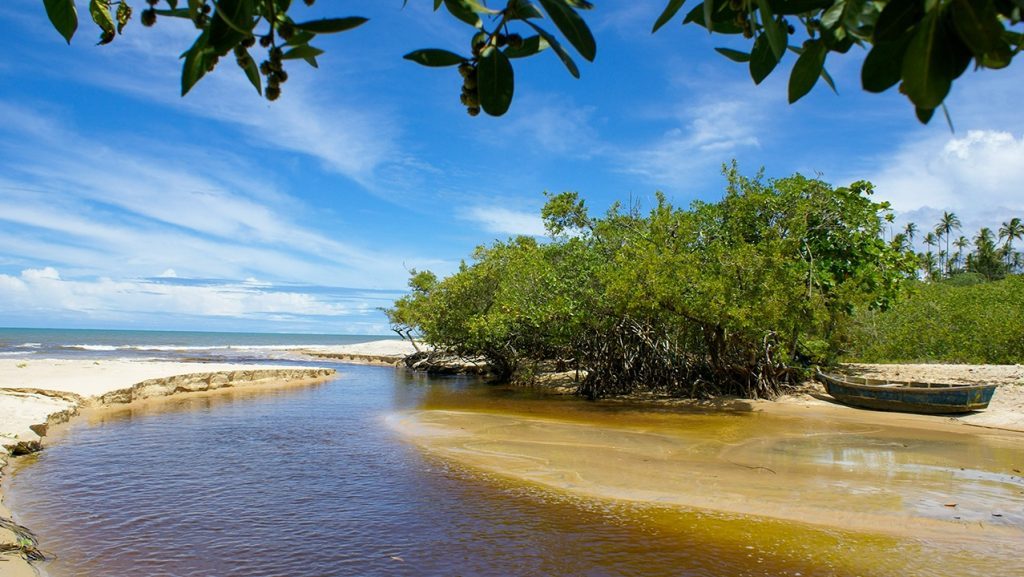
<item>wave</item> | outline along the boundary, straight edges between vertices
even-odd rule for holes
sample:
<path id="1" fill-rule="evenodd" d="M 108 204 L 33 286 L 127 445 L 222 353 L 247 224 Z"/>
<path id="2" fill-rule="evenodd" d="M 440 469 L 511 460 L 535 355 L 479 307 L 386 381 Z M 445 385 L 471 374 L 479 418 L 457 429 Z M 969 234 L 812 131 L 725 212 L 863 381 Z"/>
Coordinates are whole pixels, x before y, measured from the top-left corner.
<path id="1" fill-rule="evenodd" d="M 31 354 L 30 352 L 26 351 L 3 351 L 5 352 L 0 352 L 0 356 L 23 356 Z"/>
<path id="2" fill-rule="evenodd" d="M 26 342 L 15 346 L 15 348 L 28 348 L 37 349 L 42 347 L 42 343 L 32 342 Z"/>

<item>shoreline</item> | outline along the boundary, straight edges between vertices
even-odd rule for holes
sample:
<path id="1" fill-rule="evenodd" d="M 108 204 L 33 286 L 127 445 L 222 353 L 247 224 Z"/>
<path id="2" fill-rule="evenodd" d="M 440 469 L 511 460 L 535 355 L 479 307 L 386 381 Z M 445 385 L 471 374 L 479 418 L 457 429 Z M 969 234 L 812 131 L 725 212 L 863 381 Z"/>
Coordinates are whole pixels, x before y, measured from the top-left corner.
<path id="1" fill-rule="evenodd" d="M 3 483 L 11 458 L 41 450 L 50 427 L 67 422 L 85 410 L 136 406 L 184 395 L 215 394 L 234 391 L 285 387 L 317 383 L 333 377 L 337 372 L 332 368 L 163 361 L 36 359 L 0 359 L 0 519 L 13 521 L 12 513 L 4 504 Z M 0 566 L 8 577 L 34 577 L 40 574 L 36 566 L 15 553 L 0 554 Z M 10 528 L 0 527 L 0 545 L 18 543 L 18 535 Z"/>

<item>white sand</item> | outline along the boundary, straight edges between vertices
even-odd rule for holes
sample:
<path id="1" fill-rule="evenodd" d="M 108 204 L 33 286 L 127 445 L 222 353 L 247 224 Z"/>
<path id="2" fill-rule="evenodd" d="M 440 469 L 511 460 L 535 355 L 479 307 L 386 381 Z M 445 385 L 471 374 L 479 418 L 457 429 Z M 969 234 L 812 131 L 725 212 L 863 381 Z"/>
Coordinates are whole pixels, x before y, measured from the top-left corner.
<path id="1" fill-rule="evenodd" d="M 324 354 L 343 355 L 396 356 L 405 356 L 417 352 L 408 340 L 390 339 L 383 339 L 369 342 L 346 345 L 330 345 L 311 347 L 305 347 L 300 350 Z M 421 349 L 426 346 L 421 344 Z"/>

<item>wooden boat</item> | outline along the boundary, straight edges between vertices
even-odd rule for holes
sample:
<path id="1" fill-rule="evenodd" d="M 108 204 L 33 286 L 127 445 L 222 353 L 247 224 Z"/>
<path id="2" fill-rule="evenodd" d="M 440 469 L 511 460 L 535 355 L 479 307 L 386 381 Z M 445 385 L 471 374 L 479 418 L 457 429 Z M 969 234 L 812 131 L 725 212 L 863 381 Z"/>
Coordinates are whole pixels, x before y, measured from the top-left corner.
<path id="1" fill-rule="evenodd" d="M 987 408 L 997 385 L 993 384 L 970 385 L 881 380 L 859 377 L 831 375 L 816 371 L 816 379 L 823 383 L 828 393 L 841 403 L 858 407 L 880 410 L 931 414 L 962 413 Z"/>

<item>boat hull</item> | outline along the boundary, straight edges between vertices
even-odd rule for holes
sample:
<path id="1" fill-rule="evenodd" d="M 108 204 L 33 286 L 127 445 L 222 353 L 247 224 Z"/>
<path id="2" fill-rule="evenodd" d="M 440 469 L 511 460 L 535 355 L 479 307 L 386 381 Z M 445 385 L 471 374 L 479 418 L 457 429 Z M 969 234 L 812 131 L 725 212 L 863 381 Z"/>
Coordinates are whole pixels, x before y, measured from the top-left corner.
<path id="1" fill-rule="evenodd" d="M 896 383 L 863 379 L 852 381 L 848 378 L 839 378 L 818 372 L 817 378 L 825 385 L 827 393 L 843 404 L 876 410 L 933 414 L 943 414 L 962 413 L 986 409 L 991 399 L 997 385 L 992 384 L 978 385 L 966 385 L 923 383 Z"/>

